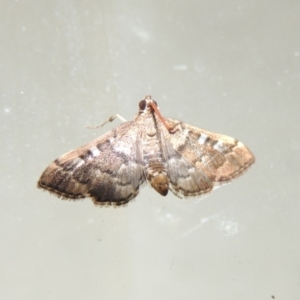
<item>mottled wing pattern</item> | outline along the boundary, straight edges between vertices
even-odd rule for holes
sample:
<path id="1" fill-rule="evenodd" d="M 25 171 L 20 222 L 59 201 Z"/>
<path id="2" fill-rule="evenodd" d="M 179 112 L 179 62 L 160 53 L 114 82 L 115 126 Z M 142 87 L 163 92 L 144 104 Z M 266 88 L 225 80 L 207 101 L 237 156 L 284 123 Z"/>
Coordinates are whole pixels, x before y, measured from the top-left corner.
<path id="1" fill-rule="evenodd" d="M 167 124 L 174 128 L 169 132 L 164 129 L 166 158 L 168 162 L 170 182 L 172 186 L 171 191 L 178 196 L 186 197 L 199 195 L 210 191 L 216 183 L 225 183 L 242 174 L 254 161 L 254 157 L 250 151 L 239 141 L 231 137 L 210 132 L 170 118 L 165 118 Z"/>
<path id="2" fill-rule="evenodd" d="M 186 197 L 200 195 L 209 192 L 213 187 L 213 183 L 206 175 L 202 170 L 196 168 L 194 164 L 188 161 L 180 152 L 175 150 L 172 145 L 170 141 L 166 139 L 162 133 L 161 137 L 162 143 L 162 150 L 164 159 L 167 165 L 168 177 L 170 181 L 169 189 L 177 196 L 181 198 Z M 166 130 L 165 134 L 168 134 L 168 131 Z"/>
<path id="3" fill-rule="evenodd" d="M 52 163 L 43 173 L 38 183 L 38 187 L 45 189 L 55 194 L 59 197 L 67 199 L 75 199 L 84 198 L 89 196 L 93 198 L 95 204 L 104 205 L 122 205 L 128 202 L 138 194 L 140 185 L 146 180 L 143 172 L 142 147 L 140 143 L 138 128 L 134 125 L 134 121 L 124 123 L 111 131 L 96 139 L 84 146 L 63 155 Z"/>

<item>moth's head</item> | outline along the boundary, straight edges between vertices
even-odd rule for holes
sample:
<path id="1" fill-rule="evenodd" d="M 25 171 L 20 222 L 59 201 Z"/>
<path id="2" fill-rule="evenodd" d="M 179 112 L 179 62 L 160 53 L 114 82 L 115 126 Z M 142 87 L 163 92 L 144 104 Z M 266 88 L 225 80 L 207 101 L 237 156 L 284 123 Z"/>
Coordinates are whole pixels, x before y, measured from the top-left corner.
<path id="1" fill-rule="evenodd" d="M 153 112 L 154 110 L 158 109 L 157 102 L 154 100 L 152 100 L 150 95 L 146 95 L 144 99 L 139 102 L 139 114 L 140 114 L 147 111 L 149 112 Z"/>

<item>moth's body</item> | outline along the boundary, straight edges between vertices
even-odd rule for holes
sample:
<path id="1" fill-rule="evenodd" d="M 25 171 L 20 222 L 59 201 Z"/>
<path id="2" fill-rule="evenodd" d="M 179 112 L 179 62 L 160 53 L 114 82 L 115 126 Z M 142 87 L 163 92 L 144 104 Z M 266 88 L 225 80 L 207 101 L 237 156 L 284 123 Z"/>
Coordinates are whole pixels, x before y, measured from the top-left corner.
<path id="1" fill-rule="evenodd" d="M 149 105 L 144 111 L 140 111 L 140 113 L 136 119 L 137 124 L 146 124 L 140 127 L 145 129 L 140 132 L 141 140 L 145 141 L 142 145 L 142 152 L 144 165 L 145 175 L 146 179 L 157 192 L 166 197 L 169 189 L 169 183 L 167 165 L 163 155 L 161 139 L 159 135 L 160 132 L 165 130 L 165 128 L 162 124 L 160 120 L 155 113 L 153 113 L 152 109 Z"/>
<path id="2" fill-rule="evenodd" d="M 38 183 L 38 187 L 45 189 L 63 198 L 70 199 L 84 198 L 90 196 L 96 204 L 105 205 L 122 205 L 134 198 L 138 193 L 140 187 L 146 180 L 159 193 L 165 197 L 170 189 L 175 195 L 182 197 L 196 196 L 209 192 L 213 187 L 215 183 L 227 182 L 241 174 L 254 162 L 254 158 L 250 151 L 240 142 L 230 137 L 209 132 L 176 120 L 161 117 L 156 102 L 148 95 L 139 104 L 139 112 L 134 121 L 125 122 L 97 139 L 75 150 L 69 152 L 53 162 L 43 173 Z"/>

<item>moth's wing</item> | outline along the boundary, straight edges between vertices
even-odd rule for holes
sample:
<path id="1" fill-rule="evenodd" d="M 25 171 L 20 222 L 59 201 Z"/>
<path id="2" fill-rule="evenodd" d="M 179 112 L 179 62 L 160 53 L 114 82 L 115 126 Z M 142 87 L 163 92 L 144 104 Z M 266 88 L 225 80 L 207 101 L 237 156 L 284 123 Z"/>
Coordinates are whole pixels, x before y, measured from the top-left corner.
<path id="1" fill-rule="evenodd" d="M 173 148 L 185 158 L 185 159 L 193 164 L 197 170 L 201 170 L 210 180 L 216 183 L 220 183 L 227 182 L 243 173 L 254 161 L 254 156 L 244 144 L 234 138 L 204 130 L 193 126 L 170 118 L 166 118 L 167 123 L 171 126 L 174 126 L 168 136 L 168 138 Z"/>
<path id="2" fill-rule="evenodd" d="M 167 175 L 169 179 L 170 183 L 169 188 L 175 195 L 181 198 L 195 196 L 207 193 L 213 189 L 213 183 L 203 171 L 195 167 L 195 165 L 186 158 L 178 151 L 174 147 L 174 146 L 168 138 L 168 132 L 166 129 L 162 129 L 164 133 L 161 134 L 162 148 L 162 152 L 167 168 Z"/>
<path id="3" fill-rule="evenodd" d="M 75 199 L 84 198 L 90 196 L 94 200 L 95 204 L 104 205 L 122 205 L 128 202 L 138 194 L 140 186 L 145 180 L 142 156 L 142 152 L 138 129 L 133 122 L 125 122 L 111 131 L 83 146 L 77 149 L 71 151 L 63 155 L 52 163 L 48 167 L 41 176 L 38 183 L 38 187 L 45 189 L 59 197 L 67 199 Z"/>

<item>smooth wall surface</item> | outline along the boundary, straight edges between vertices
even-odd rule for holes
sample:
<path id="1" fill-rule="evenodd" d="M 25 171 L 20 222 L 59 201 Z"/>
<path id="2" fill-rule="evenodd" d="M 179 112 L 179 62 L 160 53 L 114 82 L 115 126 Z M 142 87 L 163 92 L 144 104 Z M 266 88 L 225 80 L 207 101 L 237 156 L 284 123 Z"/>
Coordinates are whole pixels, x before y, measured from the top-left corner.
<path id="1" fill-rule="evenodd" d="M 0 298 L 8 300 L 25 299 L 89 299 L 148 300 L 159 299 L 224 299 L 229 300 L 300 299 L 300 199 L 299 195 L 300 139 L 300 47 L 299 30 L 300 1 L 164 1 L 41 0 L 11 1 L 3 0 L 0 12 L 0 41 L 1 157 Z M 117 121 L 100 129 L 86 129 L 85 126 L 100 124 L 117 112 L 130 121 L 138 111 L 138 102 L 149 93 L 158 103 L 163 116 L 181 120 L 196 126 L 238 138 L 252 150 L 257 162 L 243 176 L 205 197 L 182 200 L 171 194 L 163 198 L 148 186 L 142 188 L 137 198 L 124 208 L 98 208 L 89 199 L 75 202 L 61 200 L 36 188 L 36 182 L 46 166 L 58 156 L 99 136 L 121 122 Z"/>

